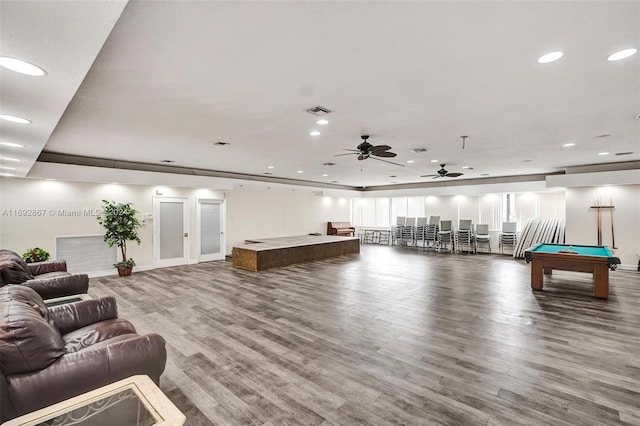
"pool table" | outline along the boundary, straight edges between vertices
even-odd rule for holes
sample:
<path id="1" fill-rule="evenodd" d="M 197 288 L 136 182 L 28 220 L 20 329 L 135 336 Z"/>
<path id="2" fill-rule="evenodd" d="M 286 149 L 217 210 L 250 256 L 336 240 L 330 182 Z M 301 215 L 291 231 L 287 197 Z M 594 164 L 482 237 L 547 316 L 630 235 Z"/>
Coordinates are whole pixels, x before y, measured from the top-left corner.
<path id="1" fill-rule="evenodd" d="M 553 269 L 571 271 L 593 273 L 593 297 L 608 299 L 609 275 L 609 269 L 614 270 L 620 262 L 619 258 L 613 256 L 611 250 L 605 246 L 554 244 L 543 243 L 530 247 L 524 252 L 527 263 L 531 262 L 531 286 L 533 290 L 543 290 L 543 276 L 551 274 Z"/>

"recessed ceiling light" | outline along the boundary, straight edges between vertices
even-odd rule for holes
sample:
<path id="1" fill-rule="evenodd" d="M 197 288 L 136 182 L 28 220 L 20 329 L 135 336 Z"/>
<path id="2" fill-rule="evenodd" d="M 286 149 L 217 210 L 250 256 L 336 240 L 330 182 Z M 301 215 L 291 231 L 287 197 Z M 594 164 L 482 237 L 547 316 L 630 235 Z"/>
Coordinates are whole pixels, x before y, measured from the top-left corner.
<path id="1" fill-rule="evenodd" d="M 462 169 L 468 169 L 471 167 L 467 166 L 462 166 Z"/>
<path id="2" fill-rule="evenodd" d="M 31 76 L 42 76 L 46 75 L 46 71 L 41 68 L 37 66 L 21 60 L 5 56 L 0 56 L 0 66 L 19 73 Z"/>
<path id="3" fill-rule="evenodd" d="M 0 173 L 0 176 L 14 176 L 14 174 L 6 173 Z"/>
<path id="4" fill-rule="evenodd" d="M 436 163 L 440 160 L 435 159 L 430 161 L 432 163 Z"/>
<path id="5" fill-rule="evenodd" d="M 556 52 L 551 52 L 546 54 L 542 56 L 538 59 L 538 63 L 545 64 L 545 63 L 549 63 L 555 61 L 559 59 L 563 56 L 563 52 L 559 51 L 554 51 Z"/>
<path id="6" fill-rule="evenodd" d="M 561 146 L 565 147 L 570 147 L 575 146 L 575 143 L 566 143 Z"/>
<path id="7" fill-rule="evenodd" d="M 522 174 L 524 172 L 520 171 L 515 172 L 518 174 Z"/>
<path id="8" fill-rule="evenodd" d="M 596 155 L 602 156 L 605 156 L 611 154 L 608 152 L 601 152 Z"/>
<path id="9" fill-rule="evenodd" d="M 0 161 L 6 161 L 19 162 L 20 160 L 15 158 L 5 157 L 0 157 Z"/>
<path id="10" fill-rule="evenodd" d="M 411 164 L 412 163 L 416 162 L 413 160 L 407 160 L 406 162 Z"/>
<path id="11" fill-rule="evenodd" d="M 4 166 L 0 166 L 0 169 L 11 170 L 16 170 L 16 168 L 14 167 Z"/>
<path id="12" fill-rule="evenodd" d="M 631 48 L 629 49 L 625 49 L 614 53 L 608 57 L 608 61 L 616 61 L 624 59 L 629 57 L 633 55 L 637 52 L 637 48 Z"/>
<path id="13" fill-rule="evenodd" d="M 310 132 L 309 135 L 314 136 L 316 136 L 320 135 L 320 132 L 316 130 L 314 130 Z"/>
<path id="14" fill-rule="evenodd" d="M 297 173 L 301 174 L 304 172 L 302 170 L 298 170 Z"/>
<path id="15" fill-rule="evenodd" d="M 10 142 L 0 142 L 0 145 L 2 145 L 10 147 L 20 148 L 24 148 L 24 145 L 19 144 Z"/>
<path id="16" fill-rule="evenodd" d="M 321 120 L 317 120 L 316 123 L 320 125 L 325 125 L 329 123 L 328 120 L 324 119 L 319 119 Z"/>
<path id="17" fill-rule="evenodd" d="M 330 175 L 326 174 L 322 174 L 322 177 L 327 177 Z"/>
<path id="18" fill-rule="evenodd" d="M 274 169 L 274 166 L 270 165 L 271 166 L 267 166 L 268 169 Z"/>
<path id="19" fill-rule="evenodd" d="M 28 124 L 32 122 L 30 120 L 19 117 L 4 114 L 0 114 L 0 119 L 7 121 L 8 121 L 21 124 Z"/>

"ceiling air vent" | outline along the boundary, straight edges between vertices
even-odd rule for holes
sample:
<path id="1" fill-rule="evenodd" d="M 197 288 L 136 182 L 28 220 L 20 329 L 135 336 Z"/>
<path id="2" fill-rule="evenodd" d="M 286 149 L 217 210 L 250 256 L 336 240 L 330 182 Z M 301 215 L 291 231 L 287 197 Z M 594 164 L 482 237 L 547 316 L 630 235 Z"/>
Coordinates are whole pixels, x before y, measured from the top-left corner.
<path id="1" fill-rule="evenodd" d="M 419 147 L 421 148 L 415 148 L 411 149 L 411 151 L 417 154 L 418 153 L 423 153 L 428 151 L 428 149 L 423 147 Z"/>
<path id="2" fill-rule="evenodd" d="M 226 146 L 231 144 L 226 142 L 220 141 L 215 141 L 217 142 L 212 142 L 213 145 L 218 146 Z"/>
<path id="3" fill-rule="evenodd" d="M 332 162 L 331 162 L 327 162 L 322 164 L 325 166 L 334 166 L 337 164 Z"/>
<path id="4" fill-rule="evenodd" d="M 629 155 L 633 154 L 635 152 L 618 152 L 620 153 L 615 153 L 616 156 L 620 156 Z"/>
<path id="5" fill-rule="evenodd" d="M 320 106 L 316 106 L 307 109 L 304 111 L 315 116 L 323 116 L 331 113 L 332 111 L 324 107 Z"/>

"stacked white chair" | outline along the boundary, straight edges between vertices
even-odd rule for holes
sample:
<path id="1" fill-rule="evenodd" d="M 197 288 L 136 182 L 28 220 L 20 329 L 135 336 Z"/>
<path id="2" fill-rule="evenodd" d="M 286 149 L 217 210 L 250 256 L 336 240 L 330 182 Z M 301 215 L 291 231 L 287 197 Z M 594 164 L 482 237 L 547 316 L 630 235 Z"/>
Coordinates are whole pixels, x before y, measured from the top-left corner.
<path id="1" fill-rule="evenodd" d="M 456 248 L 459 253 L 463 251 L 472 252 L 474 251 L 474 238 L 471 220 L 460 220 L 458 228 L 455 233 L 455 242 Z"/>
<path id="2" fill-rule="evenodd" d="M 393 245 L 397 245 L 401 244 L 402 240 L 402 227 L 405 225 L 406 217 L 400 216 L 399 215 L 396 219 L 396 224 L 392 227 L 391 232 L 391 237 L 392 239 L 391 244 Z"/>
<path id="3" fill-rule="evenodd" d="M 406 246 L 415 245 L 415 238 L 414 238 L 416 218 L 411 217 L 407 217 L 405 223 L 405 224 L 402 228 L 402 244 Z"/>
<path id="4" fill-rule="evenodd" d="M 502 230 L 499 234 L 499 247 L 503 255 L 505 246 L 509 247 L 513 250 L 517 243 L 517 237 L 516 232 L 517 226 L 517 222 L 503 222 Z"/>
<path id="5" fill-rule="evenodd" d="M 489 253 L 491 253 L 491 244 L 489 230 L 489 224 L 478 224 L 476 227 L 475 239 L 476 249 L 475 251 L 477 252 L 480 245 L 483 245 L 487 247 Z"/>
<path id="6" fill-rule="evenodd" d="M 440 223 L 440 227 L 438 233 L 438 251 L 445 249 L 447 249 L 452 252 L 454 251 L 454 241 L 452 229 L 452 220 L 441 220 Z"/>
<path id="7" fill-rule="evenodd" d="M 424 242 L 425 242 L 427 248 L 437 248 L 438 239 L 440 216 L 430 216 L 426 230 L 425 238 Z"/>
<path id="8" fill-rule="evenodd" d="M 421 217 L 417 218 L 414 235 L 414 240 L 416 245 L 422 246 L 423 248 L 426 247 L 426 241 L 427 221 L 427 217 Z"/>

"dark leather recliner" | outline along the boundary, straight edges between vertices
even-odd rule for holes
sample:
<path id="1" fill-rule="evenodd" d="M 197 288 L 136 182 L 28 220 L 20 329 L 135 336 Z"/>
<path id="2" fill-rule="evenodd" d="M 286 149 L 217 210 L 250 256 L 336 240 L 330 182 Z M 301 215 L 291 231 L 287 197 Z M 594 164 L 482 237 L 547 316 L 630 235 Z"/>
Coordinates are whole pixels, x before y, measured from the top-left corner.
<path id="1" fill-rule="evenodd" d="M 0 422 L 19 416 L 133 375 L 142 374 L 147 375 L 158 384 L 166 363 L 167 356 L 164 339 L 156 334 L 138 335 L 133 325 L 128 321 L 118 318 L 115 297 L 89 300 L 46 308 L 41 297 L 32 289 L 19 285 L 8 285 L 0 289 Z"/>
<path id="2" fill-rule="evenodd" d="M 87 293 L 90 280 L 86 274 L 70 274 L 67 270 L 66 262 L 62 260 L 39 262 L 27 264 L 17 253 L 9 250 L 0 250 L 0 287 L 9 284 L 20 284 L 34 289 L 43 299 L 47 299 L 78 294 Z"/>

